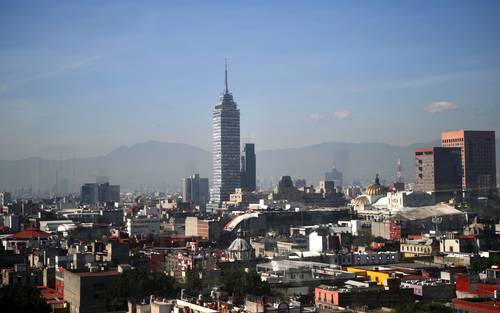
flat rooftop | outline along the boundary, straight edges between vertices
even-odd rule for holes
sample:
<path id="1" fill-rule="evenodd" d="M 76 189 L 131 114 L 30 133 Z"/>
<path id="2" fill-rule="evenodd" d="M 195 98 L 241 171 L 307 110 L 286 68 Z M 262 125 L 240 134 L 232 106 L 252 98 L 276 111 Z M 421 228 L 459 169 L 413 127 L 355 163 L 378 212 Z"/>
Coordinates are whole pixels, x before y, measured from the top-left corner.
<path id="1" fill-rule="evenodd" d="M 83 272 L 65 271 L 74 274 L 81 277 L 95 277 L 114 276 L 122 274 L 120 273 L 115 269 L 111 270 L 105 271 L 92 272 L 86 271 L 87 272 Z"/>

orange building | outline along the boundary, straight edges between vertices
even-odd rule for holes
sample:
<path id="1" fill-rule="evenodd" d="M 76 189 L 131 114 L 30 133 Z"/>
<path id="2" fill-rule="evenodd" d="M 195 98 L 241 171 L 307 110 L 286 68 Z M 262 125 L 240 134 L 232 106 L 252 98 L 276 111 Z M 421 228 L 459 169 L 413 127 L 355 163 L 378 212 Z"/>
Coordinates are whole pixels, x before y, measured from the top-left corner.
<path id="1" fill-rule="evenodd" d="M 441 142 L 443 147 L 457 147 L 461 148 L 462 166 L 463 171 L 462 186 L 463 189 L 470 192 L 475 195 L 487 195 L 496 190 L 496 162 L 495 139 L 495 131 L 480 131 L 458 130 L 460 131 L 443 132 L 441 135 Z"/>

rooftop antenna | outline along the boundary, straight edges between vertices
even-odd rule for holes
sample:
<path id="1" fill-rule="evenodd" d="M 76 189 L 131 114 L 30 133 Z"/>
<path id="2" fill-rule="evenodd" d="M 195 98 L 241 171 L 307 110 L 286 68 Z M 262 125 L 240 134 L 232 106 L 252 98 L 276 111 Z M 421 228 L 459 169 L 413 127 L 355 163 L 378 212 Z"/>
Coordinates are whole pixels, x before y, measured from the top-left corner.
<path id="1" fill-rule="evenodd" d="M 225 94 L 228 94 L 229 93 L 228 84 L 228 77 L 227 62 L 227 58 L 225 58 Z"/>

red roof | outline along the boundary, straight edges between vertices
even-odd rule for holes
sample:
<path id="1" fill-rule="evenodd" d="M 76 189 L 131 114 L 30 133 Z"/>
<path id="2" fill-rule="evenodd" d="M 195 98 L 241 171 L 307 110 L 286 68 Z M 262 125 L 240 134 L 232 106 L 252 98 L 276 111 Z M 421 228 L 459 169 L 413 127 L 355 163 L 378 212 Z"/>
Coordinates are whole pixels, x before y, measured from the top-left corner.
<path id="1" fill-rule="evenodd" d="M 461 235 L 457 237 L 460 239 L 476 239 L 476 236 L 472 235 Z"/>
<path id="2" fill-rule="evenodd" d="M 495 301 L 471 301 L 467 299 L 453 299 L 452 302 L 455 309 L 466 311 L 483 312 L 487 313 L 500 312 L 500 308 Z"/>
<path id="3" fill-rule="evenodd" d="M 56 290 L 48 287 L 42 286 L 36 286 L 36 287 L 40 292 L 43 299 L 49 304 L 55 304 L 64 303 L 64 299 L 63 295 Z"/>
<path id="4" fill-rule="evenodd" d="M 29 239 L 46 238 L 50 236 L 50 234 L 43 231 L 41 231 L 35 228 L 28 228 L 24 230 L 19 232 L 18 232 L 11 236 L 11 238 L 20 239 Z"/>

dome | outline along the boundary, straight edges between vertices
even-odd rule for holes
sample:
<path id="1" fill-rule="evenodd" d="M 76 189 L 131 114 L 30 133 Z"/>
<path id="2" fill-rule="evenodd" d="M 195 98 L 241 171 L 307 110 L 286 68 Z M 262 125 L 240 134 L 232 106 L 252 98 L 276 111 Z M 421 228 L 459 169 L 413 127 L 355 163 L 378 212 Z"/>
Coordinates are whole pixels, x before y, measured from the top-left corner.
<path id="1" fill-rule="evenodd" d="M 373 204 L 374 207 L 381 208 L 387 208 L 389 203 L 388 198 L 387 196 L 384 196 L 380 198 Z"/>
<path id="2" fill-rule="evenodd" d="M 386 194 L 388 190 L 386 187 L 379 185 L 371 185 L 367 187 L 365 191 L 365 194 L 371 196 L 382 195 Z"/>
<path id="3" fill-rule="evenodd" d="M 374 184 L 368 186 L 365 190 L 365 194 L 369 196 L 375 196 L 382 195 L 386 194 L 388 190 L 387 187 L 381 185 L 380 183 L 378 174 L 376 174 L 376 176 Z"/>
<path id="4" fill-rule="evenodd" d="M 252 248 L 248 242 L 244 239 L 239 237 L 232 242 L 228 249 L 228 251 L 251 251 L 252 249 Z"/>
<path id="5" fill-rule="evenodd" d="M 352 204 L 357 205 L 355 206 L 368 205 L 370 204 L 370 202 L 369 198 L 363 195 L 362 195 L 352 200 Z"/>
<path id="6" fill-rule="evenodd" d="M 228 255 L 230 261 L 252 261 L 255 257 L 255 252 L 251 245 L 243 238 L 242 233 L 240 229 L 236 238 L 227 249 Z"/>

